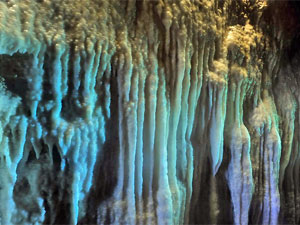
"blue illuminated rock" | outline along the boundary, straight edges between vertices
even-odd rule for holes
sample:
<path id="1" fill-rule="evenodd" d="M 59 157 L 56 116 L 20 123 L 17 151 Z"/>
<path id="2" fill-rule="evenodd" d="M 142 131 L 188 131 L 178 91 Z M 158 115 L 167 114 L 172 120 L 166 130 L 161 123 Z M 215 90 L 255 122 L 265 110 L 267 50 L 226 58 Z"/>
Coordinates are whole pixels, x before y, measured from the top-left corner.
<path id="1" fill-rule="evenodd" d="M 2 0 L 0 6 L 0 225 L 22 224 L 263 224 L 300 223 L 299 142 L 299 53 L 292 48 L 298 34 L 294 30 L 300 23 L 294 3 L 258 0 L 222 0 L 207 1 L 185 0 L 122 0 Z M 284 12 L 290 16 L 288 21 L 281 19 Z M 296 51 L 293 58 L 289 51 Z"/>

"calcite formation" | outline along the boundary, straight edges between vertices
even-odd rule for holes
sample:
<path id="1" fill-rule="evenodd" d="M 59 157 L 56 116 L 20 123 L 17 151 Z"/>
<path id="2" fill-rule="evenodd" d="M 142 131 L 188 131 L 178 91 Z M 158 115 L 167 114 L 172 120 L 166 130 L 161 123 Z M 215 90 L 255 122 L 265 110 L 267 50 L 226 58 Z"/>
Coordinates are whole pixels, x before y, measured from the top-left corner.
<path id="1" fill-rule="evenodd" d="M 0 0 L 0 224 L 257 224 L 300 224 L 299 137 L 299 61 L 299 9 L 295 2 L 254 0 L 42 0 Z"/>

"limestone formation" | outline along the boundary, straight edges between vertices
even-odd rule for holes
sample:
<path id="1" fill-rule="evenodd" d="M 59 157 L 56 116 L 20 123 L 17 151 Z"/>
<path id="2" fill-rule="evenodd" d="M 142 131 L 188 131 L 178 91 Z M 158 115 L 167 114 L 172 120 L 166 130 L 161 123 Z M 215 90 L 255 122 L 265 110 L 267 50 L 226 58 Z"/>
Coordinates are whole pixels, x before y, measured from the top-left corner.
<path id="1" fill-rule="evenodd" d="M 0 0 L 0 225 L 21 224 L 280 224 L 300 224 L 300 134 L 299 93 L 300 73 L 300 9 L 297 2 L 266 0 Z"/>

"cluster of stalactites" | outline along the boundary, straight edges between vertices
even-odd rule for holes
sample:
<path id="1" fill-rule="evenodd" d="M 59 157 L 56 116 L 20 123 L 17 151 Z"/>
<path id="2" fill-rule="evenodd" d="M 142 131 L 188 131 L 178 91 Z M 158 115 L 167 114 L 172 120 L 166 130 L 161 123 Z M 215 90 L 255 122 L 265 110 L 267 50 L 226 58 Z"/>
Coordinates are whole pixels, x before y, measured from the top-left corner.
<path id="1" fill-rule="evenodd" d="M 45 219 L 50 223 L 55 223 L 55 205 L 60 203 L 42 195 L 45 188 L 38 185 L 35 179 L 44 167 L 40 159 L 45 147 L 49 153 L 48 169 L 54 166 L 52 150 L 57 148 L 61 161 L 57 172 L 63 175 L 67 169 L 68 177 L 61 178 L 70 189 L 69 202 L 70 224 L 76 224 L 85 217 L 91 200 L 88 196 L 93 184 L 97 183 L 93 176 L 104 173 L 108 184 L 110 172 L 117 174 L 112 194 L 97 205 L 97 223 L 150 223 L 166 224 L 191 223 L 200 200 L 203 168 L 210 164 L 210 223 L 219 223 L 219 206 L 216 180 L 225 153 L 230 158 L 225 174 L 230 192 L 234 224 L 249 224 L 249 209 L 262 215 L 257 221 L 266 224 L 276 224 L 279 212 L 279 183 L 282 184 L 285 169 L 288 165 L 294 129 L 294 113 L 280 112 L 284 115 L 283 130 L 287 134 L 282 146 L 277 112 L 278 104 L 274 99 L 272 91 L 272 73 L 279 62 L 278 54 L 270 55 L 267 62 L 258 57 L 263 37 L 258 28 L 249 24 L 226 27 L 224 12 L 229 9 L 217 9 L 218 4 L 183 1 L 173 4 L 162 0 L 156 5 L 142 1 L 138 5 L 144 14 L 136 14 L 137 26 L 129 25 L 123 19 L 117 24 L 122 14 L 130 21 L 129 13 L 136 7 L 135 1 L 127 1 L 126 12 L 105 1 L 100 6 L 92 1 L 71 4 L 67 1 L 60 7 L 53 1 L 14 3 L 1 3 L 0 40 L 1 53 L 11 55 L 17 52 L 31 55 L 28 68 L 22 75 L 28 84 L 27 92 L 20 96 L 1 90 L 0 115 L 1 120 L 0 141 L 0 174 L 5 181 L 0 189 L 0 224 L 19 223 L 42 223 Z M 23 178 L 27 179 L 31 190 L 37 192 L 31 195 L 36 207 L 23 206 L 15 196 L 14 187 Z M 108 151 L 115 152 L 113 171 L 94 171 L 98 159 L 104 163 Z M 34 151 L 36 167 L 27 162 L 31 151 Z M 288 149 L 283 161 L 279 164 L 281 150 Z M 77 13 L 85 6 L 83 19 Z M 51 205 L 50 212 L 46 212 L 45 205 Z M 11 105 L 10 110 L 3 110 L 7 104 Z M 44 14 L 49 20 L 41 19 Z M 212 15 L 208 17 L 204 12 L 208 12 Z M 96 9 L 102 10 L 97 15 Z"/>

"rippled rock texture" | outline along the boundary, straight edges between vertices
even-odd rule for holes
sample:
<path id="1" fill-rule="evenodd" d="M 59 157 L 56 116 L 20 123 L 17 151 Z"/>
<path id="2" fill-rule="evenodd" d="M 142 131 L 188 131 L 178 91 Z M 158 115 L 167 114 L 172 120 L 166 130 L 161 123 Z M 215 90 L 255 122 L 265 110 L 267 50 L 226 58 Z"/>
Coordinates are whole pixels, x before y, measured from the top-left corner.
<path id="1" fill-rule="evenodd" d="M 300 224 L 300 185 L 299 181 L 300 151 L 299 91 L 300 73 L 299 8 L 296 2 L 253 0 L 19 0 L 0 0 L 0 224 L 257 224 Z"/>

